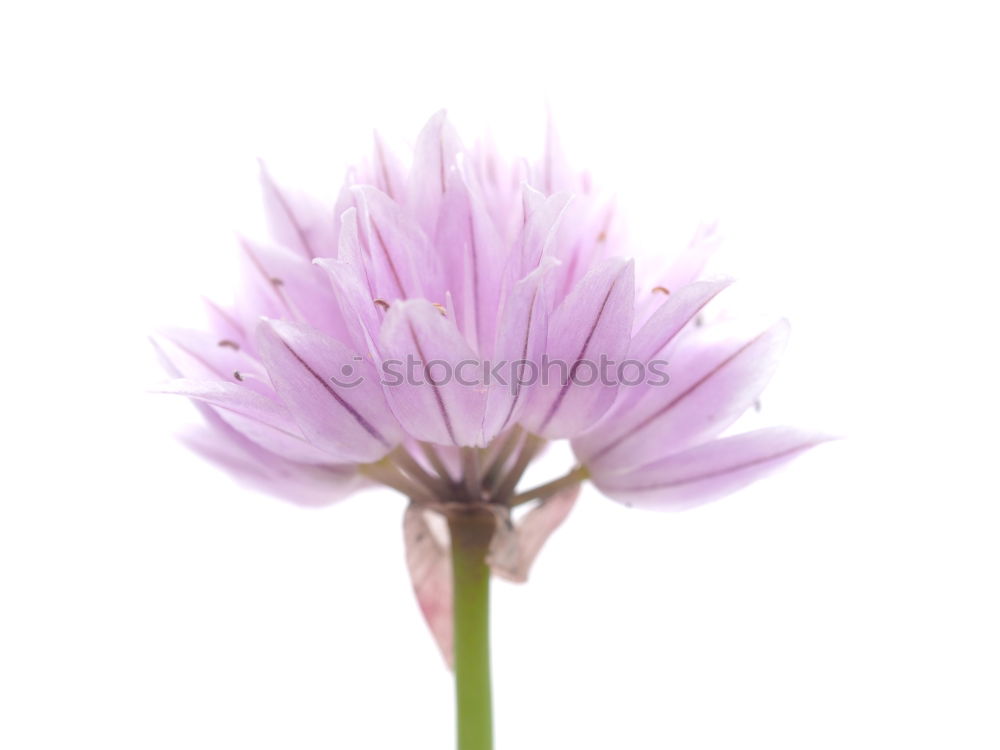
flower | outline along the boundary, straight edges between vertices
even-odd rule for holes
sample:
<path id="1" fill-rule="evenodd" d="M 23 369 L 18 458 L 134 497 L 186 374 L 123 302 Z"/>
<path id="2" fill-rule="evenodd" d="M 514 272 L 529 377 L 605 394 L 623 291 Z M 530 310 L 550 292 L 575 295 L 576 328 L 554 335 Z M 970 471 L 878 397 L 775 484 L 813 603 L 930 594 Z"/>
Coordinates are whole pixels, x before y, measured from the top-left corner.
<path id="1" fill-rule="evenodd" d="M 261 175 L 271 240 L 241 239 L 243 283 L 232 307 L 209 305 L 210 331 L 166 330 L 156 340 L 171 379 L 158 390 L 192 398 L 206 418 L 207 428 L 186 438 L 191 447 L 255 487 L 302 504 L 326 504 L 370 483 L 388 484 L 411 499 L 404 521 L 407 560 L 419 604 L 447 659 L 451 654 L 452 603 L 448 524 L 473 512 L 488 521 L 488 565 L 500 576 L 523 582 L 539 549 L 570 512 L 586 477 L 608 497 L 636 507 L 675 509 L 706 502 L 743 487 L 826 438 L 791 428 L 773 428 L 719 438 L 755 401 L 771 376 L 789 329 L 783 321 L 761 331 L 728 321 L 698 326 L 699 314 L 730 282 L 700 278 L 705 262 L 719 241 L 714 225 L 703 226 L 676 260 L 639 290 L 612 203 L 593 190 L 588 176 L 569 169 L 550 130 L 541 163 L 505 162 L 488 146 L 465 149 L 441 112 L 422 129 L 408 170 L 376 136 L 373 159 L 352 172 L 333 207 L 281 188 L 262 166 Z M 531 490 L 517 491 L 521 476 L 550 440 L 569 439 L 580 464 L 565 476 Z M 514 521 L 512 508 L 534 504 Z M 627 366 L 643 377 L 625 378 Z"/>

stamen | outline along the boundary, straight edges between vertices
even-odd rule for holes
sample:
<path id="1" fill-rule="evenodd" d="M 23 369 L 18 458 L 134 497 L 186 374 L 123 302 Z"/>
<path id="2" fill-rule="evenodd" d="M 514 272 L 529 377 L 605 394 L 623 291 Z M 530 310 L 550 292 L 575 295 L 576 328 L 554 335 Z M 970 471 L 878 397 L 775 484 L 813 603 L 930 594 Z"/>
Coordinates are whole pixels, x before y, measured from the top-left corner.
<path id="1" fill-rule="evenodd" d="M 447 309 L 443 305 L 439 303 L 433 302 L 432 305 L 438 309 L 442 315 L 442 316 L 447 317 Z"/>
<path id="2" fill-rule="evenodd" d="M 268 280 L 275 288 L 280 287 L 284 285 L 284 281 L 281 279 L 276 277 L 272 277 Z"/>
<path id="3" fill-rule="evenodd" d="M 661 293 L 665 295 L 670 295 L 670 290 L 663 286 L 657 286 L 652 289 L 653 293 Z"/>
<path id="4" fill-rule="evenodd" d="M 384 311 L 388 311 L 390 305 L 386 300 L 379 298 L 373 299 L 373 303 L 377 306 L 381 307 Z"/>
<path id="5" fill-rule="evenodd" d="M 218 347 L 224 347 L 233 349 L 238 351 L 240 347 L 237 343 L 231 340 L 223 339 L 218 342 Z"/>
<path id="6" fill-rule="evenodd" d="M 233 377 L 240 382 L 245 382 L 248 380 L 254 380 L 260 382 L 265 382 L 263 378 L 260 375 L 250 372 L 233 371 Z"/>

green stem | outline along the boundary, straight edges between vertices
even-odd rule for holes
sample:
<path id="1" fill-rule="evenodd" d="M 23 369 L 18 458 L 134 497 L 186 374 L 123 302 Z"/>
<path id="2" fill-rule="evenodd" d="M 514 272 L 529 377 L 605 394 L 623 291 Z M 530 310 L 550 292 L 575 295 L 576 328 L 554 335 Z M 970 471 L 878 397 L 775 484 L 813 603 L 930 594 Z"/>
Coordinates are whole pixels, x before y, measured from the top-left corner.
<path id="1" fill-rule="evenodd" d="M 451 543 L 453 594 L 453 642 L 458 750 L 493 750 L 493 740 L 489 634 L 489 592 L 490 572 L 485 560 L 495 523 L 494 517 L 487 513 L 471 513 L 449 519 Z"/>

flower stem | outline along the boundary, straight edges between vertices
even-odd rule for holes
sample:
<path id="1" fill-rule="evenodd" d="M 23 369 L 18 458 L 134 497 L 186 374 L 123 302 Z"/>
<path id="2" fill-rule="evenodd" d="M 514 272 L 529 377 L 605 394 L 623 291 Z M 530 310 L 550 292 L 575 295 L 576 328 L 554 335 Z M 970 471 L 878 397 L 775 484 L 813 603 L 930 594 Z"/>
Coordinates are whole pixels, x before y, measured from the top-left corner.
<path id="1" fill-rule="evenodd" d="M 490 572 L 485 560 L 495 523 L 493 514 L 469 513 L 450 518 L 453 595 L 453 642 L 458 750 L 493 750 L 493 739 L 489 636 L 489 594 Z"/>

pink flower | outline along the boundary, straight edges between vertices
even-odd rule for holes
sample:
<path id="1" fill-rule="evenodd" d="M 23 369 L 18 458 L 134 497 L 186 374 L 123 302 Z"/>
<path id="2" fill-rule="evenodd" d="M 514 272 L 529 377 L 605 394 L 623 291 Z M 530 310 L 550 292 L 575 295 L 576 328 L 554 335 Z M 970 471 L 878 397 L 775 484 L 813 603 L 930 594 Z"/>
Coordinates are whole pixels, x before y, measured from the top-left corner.
<path id="1" fill-rule="evenodd" d="M 694 319 L 728 283 L 698 278 L 718 239 L 713 227 L 704 227 L 663 276 L 635 283 L 633 262 L 626 259 L 613 204 L 594 192 L 587 177 L 568 169 L 551 134 L 541 163 L 505 162 L 488 147 L 464 148 L 441 112 L 422 129 L 408 169 L 377 140 L 372 160 L 353 171 L 333 207 L 281 189 L 263 168 L 261 173 L 271 241 L 242 240 L 243 285 L 233 307 L 210 306 L 210 331 L 165 330 L 157 341 L 172 380 L 159 390 L 192 398 L 204 414 L 208 427 L 187 439 L 191 447 L 255 487 L 299 503 L 324 505 L 374 481 L 396 488 L 412 500 L 404 522 L 408 562 L 420 606 L 447 657 L 450 653 L 451 594 L 446 517 L 474 508 L 495 519 L 488 562 L 496 574 L 523 581 L 539 548 L 570 511 L 586 477 L 613 500 L 640 507 L 671 510 L 706 502 L 745 486 L 826 438 L 786 427 L 718 438 L 756 400 L 773 372 L 787 336 L 787 323 L 751 332 L 729 322 L 698 327 Z M 581 464 L 566 476 L 533 490 L 516 492 L 520 476 L 548 441 L 568 438 Z M 535 506 L 513 525 L 510 508 L 530 501 Z"/>

